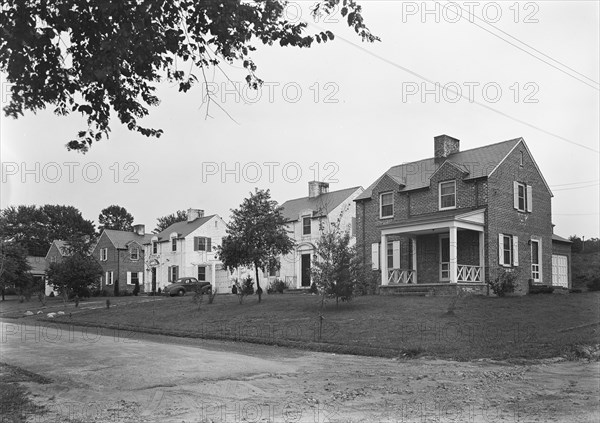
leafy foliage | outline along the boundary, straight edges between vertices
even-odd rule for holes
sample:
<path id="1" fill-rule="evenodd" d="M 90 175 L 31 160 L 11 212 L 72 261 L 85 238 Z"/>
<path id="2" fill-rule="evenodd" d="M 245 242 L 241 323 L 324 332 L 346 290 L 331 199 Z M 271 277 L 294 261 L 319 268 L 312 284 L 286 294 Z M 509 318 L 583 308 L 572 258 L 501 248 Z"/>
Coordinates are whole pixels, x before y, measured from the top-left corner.
<path id="1" fill-rule="evenodd" d="M 124 231 L 131 231 L 134 218 L 125 208 L 117 205 L 112 205 L 102 210 L 99 216 L 99 232 L 101 232 L 105 229 L 119 230 Z"/>
<path id="2" fill-rule="evenodd" d="M 356 296 L 357 295 L 371 295 L 375 294 L 377 287 L 380 283 L 381 276 L 379 272 L 373 270 L 370 263 L 365 263 L 362 255 L 357 254 L 355 250 L 351 262 L 351 272 Z"/>
<path id="3" fill-rule="evenodd" d="M 30 296 L 29 290 L 33 284 L 29 272 L 31 268 L 27 260 L 27 250 L 21 245 L 15 242 L 6 242 L 2 241 L 0 244 L 0 288 L 2 291 L 2 300 L 4 297 L 6 288 L 13 287 L 19 295 L 23 295 Z"/>
<path id="4" fill-rule="evenodd" d="M 155 229 L 154 228 L 154 233 L 158 233 L 164 230 L 176 222 L 185 221 L 187 220 L 187 214 L 184 210 L 179 210 L 174 213 L 169 215 L 157 218 L 157 225 Z"/>
<path id="5" fill-rule="evenodd" d="M 86 237 L 90 239 L 94 237 L 95 231 L 93 222 L 84 219 L 79 210 L 71 206 L 56 205 L 30 206 L 21 205 L 17 207 L 11 206 L 4 209 L 0 212 L 0 239 L 13 239 L 27 249 L 29 255 L 40 256 L 45 256 L 53 240 L 57 239 L 64 240 Z"/>
<path id="6" fill-rule="evenodd" d="M 148 107 L 158 105 L 160 101 L 155 92 L 157 83 L 164 79 L 178 85 L 179 91 L 187 92 L 198 79 L 193 69 L 204 75 L 206 69 L 222 62 L 240 61 L 247 72 L 246 80 L 250 87 L 257 88 L 262 82 L 255 74 L 257 67 L 250 57 L 259 42 L 270 45 L 277 42 L 282 46 L 310 47 L 314 41 L 325 42 L 335 37 L 330 31 L 306 36 L 306 22 L 292 23 L 286 19 L 284 0 L 263 0 L 248 2 L 236 0 L 208 1 L 181 0 L 167 2 L 160 0 L 130 1 L 82 0 L 41 1 L 37 0 L 4 0 L 0 17 L 0 71 L 6 72 L 11 94 L 10 102 L 4 109 L 6 115 L 16 118 L 28 110 L 34 112 L 52 105 L 55 115 L 81 114 L 87 119 L 87 128 L 78 132 L 77 137 L 66 144 L 68 149 L 86 152 L 93 143 L 109 135 L 111 110 L 128 129 L 146 136 L 159 137 L 164 131 L 143 126 L 137 121 L 149 114 Z M 363 23 L 361 7 L 353 0 L 322 0 L 311 9 L 314 16 L 328 15 L 342 2 L 341 14 L 362 40 L 371 42 L 378 40 Z"/>
<path id="7" fill-rule="evenodd" d="M 341 229 L 340 217 L 337 221 L 332 223 L 327 227 L 321 223 L 321 235 L 317 243 L 315 252 L 317 259 L 314 263 L 311 269 L 311 277 L 316 285 L 319 293 L 322 295 L 322 305 L 326 298 L 335 298 L 337 306 L 340 301 L 349 301 L 353 298 L 354 292 L 354 285 L 351 270 L 351 263 L 355 254 L 354 249 L 350 247 L 350 235 L 349 231 Z"/>
<path id="8" fill-rule="evenodd" d="M 89 297 L 92 290 L 98 289 L 99 281 L 103 273 L 102 268 L 95 258 L 88 254 L 90 246 L 86 244 L 74 242 L 70 242 L 71 254 L 58 263 L 51 263 L 47 272 L 48 284 L 53 286 L 55 290 L 65 297 L 70 297 L 74 295 L 81 297 Z"/>
<path id="9" fill-rule="evenodd" d="M 500 297 L 504 297 L 508 293 L 514 293 L 516 286 L 516 282 L 518 278 L 518 271 L 515 269 L 508 270 L 504 269 L 500 269 L 497 273 L 496 277 L 487 282 L 490 286 L 490 287 L 495 294 Z"/>
<path id="10" fill-rule="evenodd" d="M 231 220 L 227 226 L 227 234 L 218 250 L 218 257 L 229 271 L 242 266 L 254 266 L 256 274 L 257 293 L 261 302 L 262 291 L 259 280 L 259 269 L 278 269 L 279 264 L 278 256 L 288 254 L 294 248 L 294 242 L 288 235 L 286 227 L 286 220 L 282 212 L 283 208 L 271 199 L 269 190 L 257 190 L 245 199 L 238 209 L 232 210 Z"/>

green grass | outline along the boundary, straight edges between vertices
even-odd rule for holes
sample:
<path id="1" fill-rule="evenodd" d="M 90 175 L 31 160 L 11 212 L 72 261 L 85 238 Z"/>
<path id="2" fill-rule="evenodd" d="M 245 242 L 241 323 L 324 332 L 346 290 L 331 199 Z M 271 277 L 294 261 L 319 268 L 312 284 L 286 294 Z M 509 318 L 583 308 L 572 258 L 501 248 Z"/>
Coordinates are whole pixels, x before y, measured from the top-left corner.
<path id="1" fill-rule="evenodd" d="M 459 360 L 484 358 L 501 359 L 536 359 L 564 355 L 576 345 L 594 345 L 598 343 L 600 292 L 564 295 L 543 295 L 499 298 L 489 297 L 463 297 L 458 299 L 453 314 L 448 313 L 449 306 L 456 298 L 436 297 L 364 296 L 338 306 L 328 303 L 323 311 L 323 323 L 320 329 L 318 297 L 308 295 L 265 295 L 260 305 L 253 295 L 240 305 L 233 295 L 218 295 L 213 304 L 202 303 L 199 309 L 190 296 L 179 298 L 157 298 L 154 302 L 134 303 L 115 308 L 84 311 L 72 316 L 72 323 L 189 337 L 238 340 L 334 352 L 391 357 L 429 356 Z M 57 320 L 71 321 L 65 316 Z"/>

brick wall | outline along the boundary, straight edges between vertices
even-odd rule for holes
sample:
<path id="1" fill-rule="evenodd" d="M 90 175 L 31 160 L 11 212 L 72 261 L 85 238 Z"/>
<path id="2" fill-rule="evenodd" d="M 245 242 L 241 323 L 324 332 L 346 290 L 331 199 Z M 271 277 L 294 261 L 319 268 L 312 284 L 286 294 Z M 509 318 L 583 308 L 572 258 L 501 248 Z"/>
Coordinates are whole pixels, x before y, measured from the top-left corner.
<path id="1" fill-rule="evenodd" d="M 528 241 L 533 237 L 541 239 L 542 273 L 542 283 L 550 286 L 552 274 L 551 262 L 552 248 L 551 195 L 546 188 L 542 178 L 523 144 L 519 144 L 496 171 L 488 179 L 487 238 L 486 249 L 489 264 L 486 270 L 487 279 L 493 278 L 502 271 L 511 268 L 518 271 L 518 288 L 516 292 L 523 294 L 528 292 L 528 282 L 531 277 L 531 248 Z M 499 265 L 499 244 L 498 237 L 500 233 L 518 236 L 519 265 L 515 267 L 503 267 Z M 513 207 L 513 181 L 521 182 L 532 186 L 532 212 L 520 212 Z M 519 165 L 523 151 L 523 166 Z"/>
<path id="2" fill-rule="evenodd" d="M 127 272 L 142 272 L 142 274 L 139 280 L 140 286 L 140 291 L 143 291 L 144 253 L 144 249 L 139 245 L 139 257 L 137 261 L 131 259 L 129 250 L 117 250 L 105 233 L 103 233 L 92 253 L 93 256 L 101 266 L 103 270 L 101 285 L 101 289 L 104 289 L 112 294 L 114 291 L 116 283 L 118 279 L 118 292 L 133 291 L 135 285 L 131 285 L 127 284 Z M 106 272 L 113 272 L 113 285 L 107 285 Z M 100 255 L 101 248 L 107 248 L 107 260 L 102 261 Z"/>

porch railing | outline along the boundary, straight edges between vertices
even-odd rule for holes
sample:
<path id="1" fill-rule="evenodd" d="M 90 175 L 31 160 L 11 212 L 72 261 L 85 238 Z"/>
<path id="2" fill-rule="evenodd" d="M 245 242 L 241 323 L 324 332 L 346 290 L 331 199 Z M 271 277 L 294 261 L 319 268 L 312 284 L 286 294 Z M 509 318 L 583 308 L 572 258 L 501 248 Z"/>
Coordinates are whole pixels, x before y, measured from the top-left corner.
<path id="1" fill-rule="evenodd" d="M 415 283 L 416 270 L 396 269 L 388 269 L 388 284 L 401 284 L 399 283 L 408 284 Z"/>
<path id="2" fill-rule="evenodd" d="M 482 282 L 481 272 L 482 268 L 481 266 L 467 265 L 462 265 L 458 264 L 458 273 L 457 278 L 458 282 Z"/>

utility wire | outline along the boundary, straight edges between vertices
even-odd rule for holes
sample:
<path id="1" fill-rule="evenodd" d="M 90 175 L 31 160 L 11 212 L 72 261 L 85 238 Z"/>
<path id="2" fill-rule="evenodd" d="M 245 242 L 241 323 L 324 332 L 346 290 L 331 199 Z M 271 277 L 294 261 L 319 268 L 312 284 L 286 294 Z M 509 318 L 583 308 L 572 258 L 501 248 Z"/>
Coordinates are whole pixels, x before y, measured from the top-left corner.
<path id="1" fill-rule="evenodd" d="M 600 151 L 583 144 L 581 144 L 527 122 L 473 99 L 467 97 L 461 93 L 446 87 L 444 87 L 445 90 L 460 97 L 502 116 L 526 126 L 573 145 L 586 149 L 595 153 L 600 154 Z M 392 66 L 402 70 L 423 80 L 433 84 L 437 84 L 434 81 L 397 63 L 354 43 L 336 34 L 335 38 L 336 38 L 371 56 L 376 58 Z M 324 29 L 310 22 L 306 22 L 307 24 L 316 28 L 323 33 Z"/>
<path id="2" fill-rule="evenodd" d="M 550 186 L 552 187 L 559 187 L 573 185 L 587 184 L 590 183 L 600 182 L 599 180 L 592 180 L 588 181 L 585 181 L 569 183 L 553 185 Z"/>
<path id="3" fill-rule="evenodd" d="M 558 60 L 546 54 L 497 27 L 485 21 L 463 8 L 458 4 L 454 3 L 459 8 L 471 16 L 513 39 L 545 57 L 557 63 L 597 85 L 600 85 L 598 82 L 579 72 Z M 564 73 L 574 79 L 587 85 L 596 90 L 600 90 L 597 86 L 592 85 L 587 82 L 580 79 L 571 74 L 524 49 L 519 46 L 514 44 L 495 33 L 474 22 L 474 20 L 469 19 L 468 21 L 478 27 L 500 39 L 535 58 Z M 452 1 L 448 0 L 447 1 L 451 3 Z M 463 18 L 462 13 L 460 18 Z"/>

